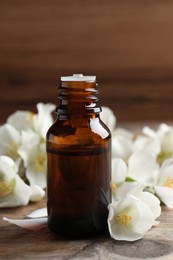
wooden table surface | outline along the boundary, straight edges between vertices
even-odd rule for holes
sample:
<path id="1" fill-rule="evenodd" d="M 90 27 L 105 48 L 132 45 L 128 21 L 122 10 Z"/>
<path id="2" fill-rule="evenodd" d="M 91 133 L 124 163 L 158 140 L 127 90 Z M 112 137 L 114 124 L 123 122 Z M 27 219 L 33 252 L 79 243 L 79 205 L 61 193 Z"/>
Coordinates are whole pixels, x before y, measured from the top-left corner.
<path id="1" fill-rule="evenodd" d="M 173 211 L 163 207 L 162 213 L 159 219 L 160 223 L 158 226 L 154 227 L 148 232 L 146 234 L 143 239 L 132 243 L 116 241 L 110 238 L 109 234 L 105 234 L 85 240 L 71 240 L 62 238 L 51 233 L 48 228 L 37 231 L 32 231 L 26 230 L 14 225 L 2 221 L 2 217 L 5 216 L 13 218 L 21 218 L 35 209 L 43 207 L 46 205 L 46 201 L 42 200 L 41 202 L 24 207 L 5 209 L 1 209 L 0 214 L 0 259 L 76 259 L 129 259 L 133 258 L 141 259 L 145 258 L 150 259 L 173 259 Z"/>
<path id="2" fill-rule="evenodd" d="M 103 234 L 97 237 L 92 237 L 91 239 L 83 240 L 74 240 L 66 239 L 51 233 L 48 228 L 37 231 L 29 231 L 3 221 L 1 217 L 5 216 L 11 218 L 22 218 L 36 209 L 41 208 L 46 206 L 46 200 L 44 199 L 37 203 L 30 203 L 27 207 L 22 207 L 6 209 L 0 209 L 0 259 L 79 259 L 97 259 L 101 260 L 110 259 L 119 259 L 123 260 L 130 259 L 173 259 L 173 211 L 163 206 L 162 207 L 162 213 L 159 219 L 160 221 L 160 225 L 154 227 L 146 233 L 143 239 L 135 242 L 124 242 L 116 241 L 110 238 L 109 234 Z M 137 125 L 133 126 L 132 128 L 137 129 Z"/>

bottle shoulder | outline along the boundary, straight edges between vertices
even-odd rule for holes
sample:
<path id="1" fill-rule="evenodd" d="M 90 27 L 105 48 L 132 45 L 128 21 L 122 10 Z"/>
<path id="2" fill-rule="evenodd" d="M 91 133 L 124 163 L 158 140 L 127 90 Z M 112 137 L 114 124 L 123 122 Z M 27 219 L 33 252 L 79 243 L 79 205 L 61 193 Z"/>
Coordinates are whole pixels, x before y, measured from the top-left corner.
<path id="1" fill-rule="evenodd" d="M 71 135 L 75 133 L 75 129 L 66 121 L 62 121 L 56 120 L 51 126 L 48 130 L 47 134 L 47 138 L 49 138 L 50 135 L 58 136 L 61 135 Z"/>
<path id="2" fill-rule="evenodd" d="M 71 122 L 67 121 L 59 121 L 57 120 L 49 129 L 47 135 L 47 141 L 51 143 L 54 143 L 58 145 L 62 144 L 67 145 L 65 144 L 76 145 L 91 145 L 104 143 L 111 139 L 111 135 L 110 131 L 100 119 L 101 118 L 95 118 L 93 119 L 89 119 L 86 124 L 86 122 L 78 125 L 77 123 L 72 124 Z"/>

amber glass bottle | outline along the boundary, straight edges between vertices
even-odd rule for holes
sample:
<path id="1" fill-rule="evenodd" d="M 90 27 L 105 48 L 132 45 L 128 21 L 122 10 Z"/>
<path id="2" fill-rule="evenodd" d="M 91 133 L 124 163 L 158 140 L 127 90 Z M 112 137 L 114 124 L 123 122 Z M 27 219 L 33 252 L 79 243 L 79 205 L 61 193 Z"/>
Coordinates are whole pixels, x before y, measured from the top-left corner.
<path id="1" fill-rule="evenodd" d="M 57 119 L 47 132 L 47 170 L 48 224 L 50 230 L 59 234 L 79 238 L 91 236 L 107 229 L 107 220 L 108 212 L 107 207 L 110 200 L 111 157 L 111 135 L 109 130 L 100 119 L 99 115 L 101 108 L 96 104 L 98 99 L 98 91 L 95 76 L 84 76 L 80 73 L 69 77 L 61 77 L 61 83 L 58 92 L 59 104 L 57 108 Z"/>

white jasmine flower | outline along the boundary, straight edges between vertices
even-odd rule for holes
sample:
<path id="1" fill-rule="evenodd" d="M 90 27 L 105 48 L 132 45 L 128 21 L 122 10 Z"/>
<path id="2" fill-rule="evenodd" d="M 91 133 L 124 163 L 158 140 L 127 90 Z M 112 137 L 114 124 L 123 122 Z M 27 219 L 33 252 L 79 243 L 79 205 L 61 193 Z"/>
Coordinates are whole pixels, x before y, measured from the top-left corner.
<path id="1" fill-rule="evenodd" d="M 48 104 L 38 103 L 37 106 L 38 113 L 36 114 L 33 113 L 29 111 L 17 111 L 11 115 L 7 118 L 7 123 L 11 125 L 16 129 L 20 131 L 30 129 L 35 131 L 40 134 L 45 138 L 46 134 L 47 131 L 53 122 L 53 119 L 51 114 L 54 109 L 55 111 L 55 105 L 53 104 Z"/>
<path id="2" fill-rule="evenodd" d="M 158 138 L 147 136 L 145 136 L 139 135 L 134 142 L 133 147 L 133 151 L 141 151 L 147 153 L 152 153 L 157 157 L 159 154 L 161 150 L 161 144 Z"/>
<path id="3" fill-rule="evenodd" d="M 14 160 L 13 161 L 10 157 L 6 156 L 0 156 L 0 162 L 2 162 L 8 164 L 14 171 L 16 174 L 18 172 L 18 168 L 17 165 Z"/>
<path id="4" fill-rule="evenodd" d="M 116 189 L 123 181 L 127 180 L 131 181 L 135 181 L 146 186 L 153 187 L 155 179 L 158 173 L 159 167 L 157 163 L 156 164 L 156 159 L 154 155 L 146 153 L 140 152 L 134 152 L 130 157 L 127 164 L 121 159 L 120 158 L 114 159 L 112 161 L 112 184 L 111 182 L 112 188 L 112 193 L 115 193 Z"/>
<path id="5" fill-rule="evenodd" d="M 133 134 L 129 131 L 124 129 L 118 128 L 112 132 L 112 157 L 115 158 L 121 158 L 126 161 L 127 161 L 133 150 Z"/>
<path id="6" fill-rule="evenodd" d="M 5 124 L 0 127 L 0 155 L 5 155 L 10 157 L 15 160 L 16 160 L 19 158 L 19 154 L 18 154 L 17 150 L 20 144 L 21 139 L 20 137 L 20 133 L 12 126 L 8 124 Z"/>
<path id="7" fill-rule="evenodd" d="M 0 156 L 0 208 L 5 207 L 13 207 L 23 205 L 27 205 L 29 201 L 32 192 L 30 187 L 23 182 L 23 181 L 16 172 L 17 166 L 16 166 L 14 161 L 10 158 L 5 156 Z"/>
<path id="8" fill-rule="evenodd" d="M 11 125 L 19 131 L 25 130 L 29 128 L 32 128 L 33 126 L 33 116 L 34 114 L 32 112 L 28 111 L 19 111 L 21 110 L 17 111 L 10 115 L 7 119 L 7 123 Z"/>
<path id="9" fill-rule="evenodd" d="M 18 150 L 19 153 L 24 162 L 24 165 L 26 169 L 26 176 L 31 186 L 35 185 L 35 184 L 41 187 L 41 188 L 45 188 L 46 186 L 46 153 L 45 142 L 41 142 L 41 140 L 39 136 L 35 133 L 31 131 L 25 132 L 23 130 L 22 135 L 22 145 Z"/>
<path id="10" fill-rule="evenodd" d="M 116 118 L 113 112 L 109 107 L 104 107 L 103 105 L 102 109 L 102 113 L 101 111 L 100 116 L 101 119 L 107 126 L 110 130 L 112 132 L 114 130 L 116 123 Z"/>
<path id="11" fill-rule="evenodd" d="M 127 195 L 132 195 L 136 197 L 147 204 L 152 212 L 154 216 L 154 218 L 157 218 L 161 213 L 161 211 L 160 202 L 158 198 L 149 192 L 145 191 L 143 191 L 146 185 L 138 183 L 137 181 L 133 181 L 127 177 L 126 178 L 128 169 L 125 163 L 120 159 L 113 159 L 112 168 L 112 202 L 114 202 L 122 199 Z"/>
<path id="12" fill-rule="evenodd" d="M 157 136 L 157 135 L 156 131 L 147 126 L 145 126 L 144 128 L 143 126 L 142 132 L 147 136 L 151 137 L 152 138 L 156 138 Z"/>
<path id="13" fill-rule="evenodd" d="M 162 164 L 163 161 L 169 158 L 173 157 L 173 127 L 169 126 L 165 124 L 161 124 L 158 128 L 157 131 L 155 131 L 148 127 L 144 127 L 143 129 L 143 133 L 153 139 L 158 140 L 156 141 L 160 143 L 160 150 L 158 150 L 157 159 L 160 164 Z"/>
<path id="14" fill-rule="evenodd" d="M 53 122 L 51 112 L 55 109 L 55 105 L 51 104 L 46 104 L 39 103 L 37 105 L 38 113 L 34 114 L 28 111 L 17 111 L 7 118 L 7 123 L 0 127 L 0 155 L 6 155 L 6 157 L 2 157 L 0 162 L 2 169 L 0 172 L 0 207 L 10 207 L 21 205 L 27 205 L 29 200 L 32 201 L 37 201 L 44 197 L 45 193 L 44 189 L 46 186 L 46 161 L 45 136 L 48 129 Z M 31 186 L 25 184 L 23 180 L 27 181 Z M 10 160 L 7 156 L 11 157 L 14 160 Z M 26 192 L 26 196 L 24 196 L 24 192 Z M 12 161 L 15 160 L 15 163 Z"/>
<path id="15" fill-rule="evenodd" d="M 142 152 L 136 152 L 131 155 L 128 161 L 128 168 L 127 177 L 129 177 L 140 183 L 145 185 L 146 186 L 153 187 L 155 179 L 158 173 L 159 167 L 156 161 L 156 156 L 152 154 L 147 153 L 140 151 Z"/>
<path id="16" fill-rule="evenodd" d="M 126 195 L 130 193 L 130 195 L 132 191 L 136 186 L 140 185 L 136 182 L 127 182 L 125 181 L 119 185 L 117 185 L 116 189 L 113 191 L 112 189 L 112 202 L 113 202 L 123 199 Z"/>
<path id="17" fill-rule="evenodd" d="M 173 129 L 172 127 L 167 125 L 167 124 L 162 123 L 162 125 L 161 123 L 156 131 L 152 129 L 149 127 L 145 126 L 142 131 L 143 131 L 144 134 L 151 137 L 159 138 L 157 137 L 161 138 L 165 135 L 164 134 L 172 130 Z"/>
<path id="18" fill-rule="evenodd" d="M 161 210 L 160 201 L 155 195 L 149 192 L 145 191 L 142 191 L 138 193 L 137 192 L 136 197 L 138 197 L 141 201 L 145 202 L 150 209 L 153 214 L 154 219 L 158 218 L 161 214 Z M 158 223 L 156 220 L 154 224 L 157 224 Z"/>
<path id="19" fill-rule="evenodd" d="M 114 200 L 115 201 L 123 199 L 125 196 L 131 194 L 129 195 L 137 196 L 135 197 L 140 198 L 142 193 L 143 193 L 143 190 L 145 186 L 135 181 L 124 181 L 121 185 L 117 187 Z"/>
<path id="20" fill-rule="evenodd" d="M 53 119 L 51 114 L 55 109 L 56 106 L 53 104 L 48 104 L 38 103 L 37 106 L 38 114 L 33 115 L 33 125 L 36 132 L 40 133 L 43 138 L 47 137 L 46 136 L 47 131 L 52 124 L 53 123 Z"/>
<path id="21" fill-rule="evenodd" d="M 156 194 L 159 198 L 167 207 L 172 208 L 173 208 L 173 159 L 167 159 L 162 165 L 159 172 L 158 178 L 154 187 Z"/>
<path id="22" fill-rule="evenodd" d="M 45 192 L 41 187 L 37 185 L 33 185 L 32 187 L 31 185 L 32 193 L 30 197 L 30 201 L 35 202 L 39 201 L 40 200 L 45 196 Z"/>
<path id="23" fill-rule="evenodd" d="M 119 240 L 134 241 L 142 238 L 147 231 L 155 224 L 155 219 L 153 214 L 149 207 L 146 203 L 134 196 L 130 195 L 126 195 L 122 200 L 116 201 L 108 206 L 109 211 L 108 222 L 109 231 L 112 238 Z"/>
<path id="24" fill-rule="evenodd" d="M 113 201 L 122 199 L 127 195 L 132 195 L 144 202 L 148 205 L 153 214 L 154 218 L 156 218 L 160 216 L 161 212 L 160 202 L 158 198 L 150 192 L 144 191 L 145 186 L 140 184 L 136 182 L 123 182 L 117 189 L 115 195 L 115 196 Z"/>
<path id="25" fill-rule="evenodd" d="M 161 164 L 164 160 L 165 160 L 169 158 L 173 157 L 173 128 L 168 126 L 164 124 L 163 126 L 163 123 L 160 127 L 160 129 L 158 131 L 158 136 L 161 143 L 161 151 L 158 157 L 158 158 Z"/>
<path id="26" fill-rule="evenodd" d="M 114 199 L 118 186 L 122 184 L 125 181 L 127 173 L 127 166 L 123 160 L 119 158 L 120 159 L 113 158 L 112 161 L 112 177 L 111 181 L 112 195 L 112 199 Z"/>

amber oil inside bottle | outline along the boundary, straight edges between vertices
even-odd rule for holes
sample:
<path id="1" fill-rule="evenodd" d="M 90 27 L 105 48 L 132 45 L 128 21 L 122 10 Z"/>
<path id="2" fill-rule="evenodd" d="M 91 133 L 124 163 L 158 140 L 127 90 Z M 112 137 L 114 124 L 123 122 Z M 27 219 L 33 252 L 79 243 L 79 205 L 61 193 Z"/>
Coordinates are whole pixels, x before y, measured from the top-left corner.
<path id="1" fill-rule="evenodd" d="M 100 119 L 99 114 L 101 110 L 97 105 L 98 96 L 97 84 L 96 82 L 82 76 L 76 81 L 76 75 L 73 80 L 62 81 L 58 91 L 59 104 L 57 108 L 57 119 L 47 133 L 47 187 L 48 225 L 51 230 L 59 234 L 75 238 L 79 238 L 91 236 L 101 232 L 107 229 L 107 220 L 108 212 L 107 207 L 110 202 L 110 198 L 111 150 L 111 136 L 109 130 Z"/>

